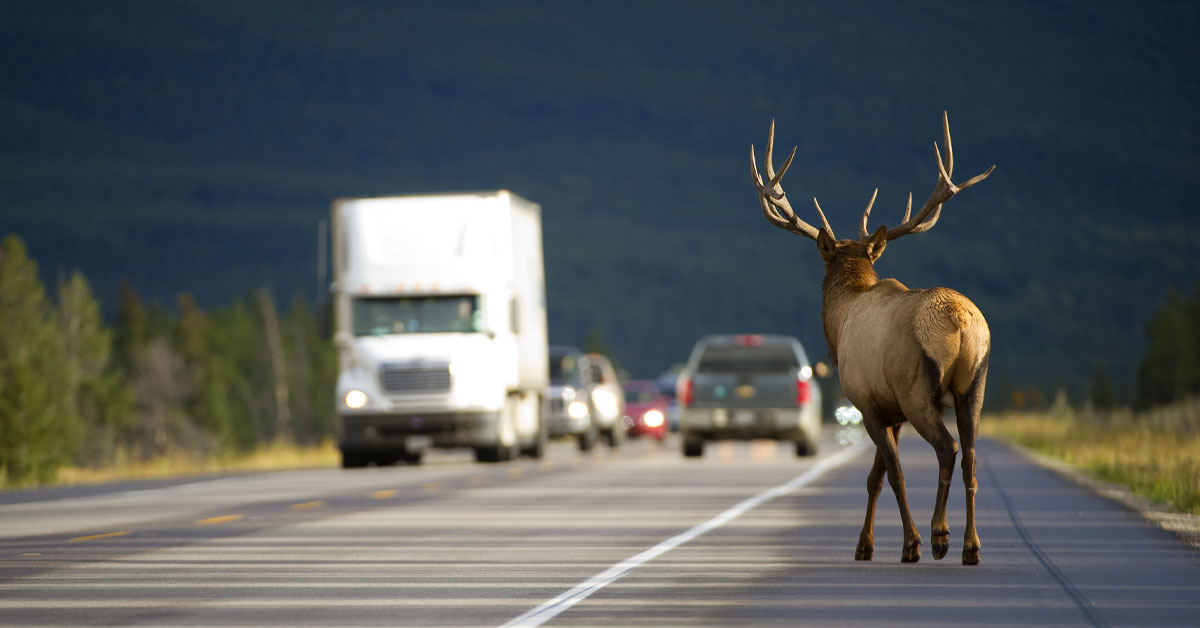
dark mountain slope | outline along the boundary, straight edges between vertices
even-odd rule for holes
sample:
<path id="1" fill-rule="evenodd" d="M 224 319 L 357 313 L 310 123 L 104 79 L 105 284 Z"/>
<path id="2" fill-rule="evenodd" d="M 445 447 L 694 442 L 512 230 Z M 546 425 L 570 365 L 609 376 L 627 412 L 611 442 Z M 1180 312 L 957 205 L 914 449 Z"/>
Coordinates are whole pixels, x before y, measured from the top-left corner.
<path id="1" fill-rule="evenodd" d="M 212 305 L 262 283 L 281 296 L 316 293 L 317 226 L 334 196 L 506 187 L 539 202 L 544 209 L 552 333 L 556 342 L 577 342 L 598 327 L 622 364 L 644 376 L 682 359 L 694 336 L 711 331 L 756 330 L 795 332 L 817 355 L 825 353 L 819 327 L 820 263 L 811 243 L 774 229 L 761 219 L 748 178 L 748 144 L 763 145 L 770 118 L 778 119 L 780 146 L 800 145 L 785 186 L 796 200 L 819 196 L 840 235 L 849 236 L 873 187 L 881 188 L 874 220 L 895 224 L 909 190 L 921 202 L 935 179 L 932 151 L 942 109 L 950 110 L 960 177 L 999 164 L 993 178 L 950 203 L 935 230 L 892 244 L 879 269 L 913 287 L 949 285 L 974 298 L 988 316 L 996 339 L 992 378 L 1003 386 L 1066 386 L 1079 393 L 1097 362 L 1126 378 L 1141 350 L 1141 326 L 1169 287 L 1189 291 L 1200 277 L 1200 223 L 1192 206 L 1200 167 L 1198 136 L 1200 7 L 1186 3 L 873 3 L 677 2 L 588 6 L 550 2 L 476 3 L 1 2 L 0 11 L 0 230 L 22 234 L 48 276 L 77 266 L 108 296 L 122 278 L 166 304 L 185 289 Z"/>

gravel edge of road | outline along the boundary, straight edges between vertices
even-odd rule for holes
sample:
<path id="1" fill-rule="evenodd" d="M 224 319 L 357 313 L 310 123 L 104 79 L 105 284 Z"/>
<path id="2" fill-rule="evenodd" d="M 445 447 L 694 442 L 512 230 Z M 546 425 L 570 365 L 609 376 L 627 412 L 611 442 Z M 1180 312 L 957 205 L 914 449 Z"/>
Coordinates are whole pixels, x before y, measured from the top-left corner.
<path id="1" fill-rule="evenodd" d="M 1117 502 L 1134 511 L 1147 520 L 1165 530 L 1174 534 L 1195 548 L 1200 548 L 1200 515 L 1195 515 L 1173 511 L 1167 507 L 1135 494 L 1122 485 L 1098 480 L 1087 475 L 1072 465 L 1026 448 L 1014 443 L 1000 439 L 992 439 L 1016 453 L 1070 481 L 1103 497 Z"/>

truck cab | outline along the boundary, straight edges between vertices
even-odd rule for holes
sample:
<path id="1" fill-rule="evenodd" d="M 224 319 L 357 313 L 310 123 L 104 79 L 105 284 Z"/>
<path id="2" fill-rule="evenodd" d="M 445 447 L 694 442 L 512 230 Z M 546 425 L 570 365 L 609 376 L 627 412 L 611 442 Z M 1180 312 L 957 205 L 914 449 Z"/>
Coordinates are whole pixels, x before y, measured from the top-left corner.
<path id="1" fill-rule="evenodd" d="M 524 454 L 541 457 L 547 435 L 541 417 L 542 395 L 548 381 L 544 279 L 539 207 L 507 191 L 494 193 L 341 199 L 333 204 L 335 340 L 341 360 L 338 381 L 339 446 L 345 468 L 397 462 L 419 463 L 426 448 L 473 448 L 477 460 L 493 462 Z"/>

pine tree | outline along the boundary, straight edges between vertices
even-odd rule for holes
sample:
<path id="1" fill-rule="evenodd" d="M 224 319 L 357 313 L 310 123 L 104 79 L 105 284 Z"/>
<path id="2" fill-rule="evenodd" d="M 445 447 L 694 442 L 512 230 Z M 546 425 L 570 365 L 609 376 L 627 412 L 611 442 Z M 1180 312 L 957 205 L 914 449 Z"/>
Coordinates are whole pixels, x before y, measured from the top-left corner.
<path id="1" fill-rule="evenodd" d="M 1188 394 L 1200 391 L 1200 352 L 1197 348 L 1200 344 L 1197 315 L 1200 311 L 1200 307 L 1190 307 L 1173 291 L 1168 294 L 1163 305 L 1156 311 L 1147 325 L 1147 346 L 1138 370 L 1137 389 L 1137 406 L 1142 409 L 1152 406 L 1166 404 L 1182 398 Z"/>
<path id="2" fill-rule="evenodd" d="M 67 372 L 66 387 L 73 413 L 80 417 L 85 433 L 77 461 L 87 465 L 97 465 L 113 460 L 123 432 L 127 431 L 131 423 L 132 396 L 124 378 L 112 365 L 112 332 L 103 325 L 100 308 L 85 277 L 77 271 L 59 285 L 57 313 L 57 324 L 62 341 Z"/>
<path id="3" fill-rule="evenodd" d="M 183 293 L 177 299 L 179 318 L 176 330 L 176 344 L 191 383 L 192 394 L 185 407 L 193 422 L 215 438 L 221 451 L 233 449 L 236 443 L 233 411 L 230 406 L 228 370 L 214 349 L 213 326 L 211 317 L 202 310 L 191 293 Z"/>
<path id="4" fill-rule="evenodd" d="M 1190 354 L 1191 358 L 1187 362 L 1190 368 L 1183 376 L 1185 391 L 1187 395 L 1200 395 L 1200 284 L 1198 284 L 1195 291 L 1185 306 L 1185 316 L 1188 322 L 1191 343 L 1182 349 Z"/>
<path id="5" fill-rule="evenodd" d="M 214 368 L 221 369 L 230 416 L 229 423 L 232 430 L 234 448 L 247 451 L 271 436 L 274 423 L 274 401 L 269 360 L 263 335 L 262 320 L 252 303 L 252 298 L 243 297 L 211 313 L 211 345 L 215 359 Z"/>
<path id="6" fill-rule="evenodd" d="M 71 377 L 51 305 L 46 298 L 45 289 L 38 276 L 36 263 L 28 257 L 24 243 L 16 235 L 8 235 L 0 244 L 0 481 L 14 484 L 51 481 L 60 466 L 72 459 L 79 436 L 79 421 L 64 390 Z"/>
<path id="7" fill-rule="evenodd" d="M 337 373 L 337 354 L 332 344 L 321 336 L 317 318 L 310 306 L 301 297 L 295 296 L 282 323 L 287 347 L 289 377 L 292 377 L 291 388 L 294 392 L 291 396 L 294 437 L 299 443 L 314 443 L 333 434 L 336 419 L 335 406 L 335 389 Z"/>
<path id="8" fill-rule="evenodd" d="M 113 356 L 116 366 L 127 376 L 133 371 L 138 350 L 148 342 L 148 315 L 140 297 L 128 281 L 122 283 L 119 289 L 116 319 L 113 342 Z"/>

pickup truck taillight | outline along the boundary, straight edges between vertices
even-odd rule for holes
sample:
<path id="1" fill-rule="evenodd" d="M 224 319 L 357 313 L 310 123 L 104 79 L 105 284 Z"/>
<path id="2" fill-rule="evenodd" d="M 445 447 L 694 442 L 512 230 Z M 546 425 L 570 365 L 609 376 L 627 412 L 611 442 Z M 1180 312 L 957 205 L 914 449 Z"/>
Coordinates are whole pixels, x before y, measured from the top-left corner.
<path id="1" fill-rule="evenodd" d="M 798 405 L 802 406 L 808 403 L 811 399 L 811 386 L 809 381 L 798 379 L 796 385 L 796 400 Z"/>
<path id="2" fill-rule="evenodd" d="M 687 378 L 681 378 L 677 383 L 677 401 L 683 406 L 690 406 L 693 401 L 693 385 L 691 380 Z"/>

